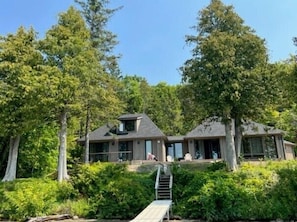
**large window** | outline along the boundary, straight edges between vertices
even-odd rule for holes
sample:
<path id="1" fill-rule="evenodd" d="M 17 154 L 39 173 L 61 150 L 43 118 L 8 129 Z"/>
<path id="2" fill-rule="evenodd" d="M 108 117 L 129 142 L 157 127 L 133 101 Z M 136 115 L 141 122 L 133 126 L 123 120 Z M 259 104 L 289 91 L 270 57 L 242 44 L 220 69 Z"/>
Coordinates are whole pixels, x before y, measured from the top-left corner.
<path id="1" fill-rule="evenodd" d="M 128 161 L 132 160 L 132 153 L 133 143 L 129 141 L 121 141 L 123 142 L 119 142 L 119 147 L 118 149 L 119 153 L 118 157 L 120 161 Z"/>
<path id="2" fill-rule="evenodd" d="M 266 136 L 264 140 L 265 142 L 265 148 L 264 153 L 265 151 L 265 157 L 269 158 L 270 159 L 274 159 L 278 158 L 276 144 L 276 140 L 275 136 Z"/>
<path id="3" fill-rule="evenodd" d="M 167 144 L 167 155 L 169 155 L 173 158 L 175 159 L 179 159 L 183 158 L 183 156 L 182 143 L 170 143 L 172 144 Z"/>
<path id="4" fill-rule="evenodd" d="M 150 140 L 146 140 L 145 143 L 145 159 L 150 159 L 150 155 L 148 154 L 153 154 L 152 147 L 152 141 Z"/>
<path id="5" fill-rule="evenodd" d="M 90 162 L 95 162 L 99 161 L 106 162 L 108 161 L 108 157 L 109 147 L 108 142 L 105 142 L 101 143 L 90 143 L 90 149 L 89 154 Z"/>
<path id="6" fill-rule="evenodd" d="M 252 137 L 248 138 L 244 138 L 242 142 L 242 146 L 243 156 L 247 158 L 263 158 L 264 156 L 263 142 L 261 137 Z"/>
<path id="7" fill-rule="evenodd" d="M 221 154 L 220 143 L 219 139 L 207 139 L 205 140 L 196 140 L 195 143 L 195 159 L 219 159 L 221 158 Z"/>

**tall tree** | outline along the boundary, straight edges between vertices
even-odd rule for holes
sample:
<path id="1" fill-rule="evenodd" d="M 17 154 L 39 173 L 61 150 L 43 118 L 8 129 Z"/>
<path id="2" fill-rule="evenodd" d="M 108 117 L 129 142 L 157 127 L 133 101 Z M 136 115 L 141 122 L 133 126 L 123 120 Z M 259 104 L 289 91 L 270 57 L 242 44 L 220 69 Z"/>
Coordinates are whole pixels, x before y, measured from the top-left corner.
<path id="1" fill-rule="evenodd" d="M 152 85 L 152 90 L 151 101 L 148 108 L 147 113 L 152 120 L 166 135 L 181 135 L 182 133 L 183 123 L 182 125 L 183 119 L 181 107 L 181 104 L 178 97 L 177 86 L 170 86 L 163 82 L 162 82 L 153 87 Z"/>
<path id="2" fill-rule="evenodd" d="M 187 84 L 182 84 L 177 86 L 177 91 L 179 100 L 181 104 L 182 113 L 183 119 L 183 127 L 182 134 L 185 134 L 184 135 L 188 132 L 192 130 L 199 124 L 207 117 L 207 113 L 206 113 L 204 108 L 203 107 L 200 103 L 195 102 L 195 95 L 190 87 L 189 88 Z"/>
<path id="3" fill-rule="evenodd" d="M 226 152 L 228 165 L 230 170 L 237 170 L 237 158 L 233 134 L 232 119 L 235 118 L 236 130 L 241 124 L 241 119 L 245 117 L 250 117 L 254 108 L 265 103 L 265 97 L 261 97 L 266 93 L 265 88 L 267 80 L 265 75 L 260 74 L 266 73 L 267 55 L 265 45 L 265 41 L 257 36 L 251 28 L 245 25 L 243 20 L 235 13 L 232 6 L 226 6 L 219 0 L 212 0 L 210 4 L 204 9 L 200 13 L 198 17 L 197 36 L 187 36 L 187 42 L 195 44 L 193 51 L 193 58 L 188 60 L 183 67 L 183 78 L 189 85 L 193 89 L 196 101 L 203 105 L 205 109 L 210 116 L 218 116 L 225 125 L 226 139 Z M 239 127 L 237 133 L 241 132 Z M 237 139 L 241 135 L 236 135 Z M 237 150 L 241 149 L 238 145 Z"/>
<path id="4" fill-rule="evenodd" d="M 60 125 L 59 140 L 58 181 L 62 181 L 68 178 L 67 167 L 67 123 L 68 119 L 81 111 L 84 104 L 83 99 L 88 90 L 92 90 L 90 86 L 90 82 L 98 82 L 98 71 L 100 67 L 97 62 L 96 54 L 91 44 L 89 33 L 84 21 L 79 12 L 72 7 L 70 7 L 65 13 L 61 13 L 59 17 L 58 24 L 52 27 L 46 34 L 45 39 L 40 42 L 40 47 L 46 58 L 46 64 L 52 66 L 53 70 L 48 81 L 50 81 L 48 89 L 49 96 L 51 99 L 50 103 L 51 111 L 55 114 Z"/>
<path id="5" fill-rule="evenodd" d="M 40 123 L 40 112 L 41 107 L 39 106 L 40 98 L 36 93 L 37 92 L 36 83 L 38 80 L 40 72 L 40 64 L 42 64 L 42 54 L 36 50 L 36 33 L 32 28 L 27 31 L 22 27 L 20 27 L 15 35 L 9 34 L 5 37 L 1 37 L 0 42 L 0 111 L 0 135 L 9 139 L 9 150 L 7 165 L 3 181 L 10 181 L 16 178 L 19 143 L 22 135 Z"/>
<path id="6" fill-rule="evenodd" d="M 122 106 L 114 91 L 108 89 L 116 89 L 118 84 L 118 80 L 120 76 L 120 70 L 118 64 L 118 58 L 120 57 L 113 54 L 113 50 L 116 44 L 117 44 L 116 35 L 106 29 L 107 23 L 111 17 L 118 9 L 108 9 L 109 0 L 75 0 L 81 7 L 82 11 L 81 11 L 90 32 L 90 39 L 92 43 L 92 46 L 96 51 L 98 61 L 102 66 L 104 72 L 110 74 L 110 76 L 105 76 L 103 81 L 105 86 L 105 91 L 108 90 L 102 98 L 94 97 L 94 94 L 90 95 L 90 102 L 86 104 L 85 111 L 86 112 L 85 119 L 85 162 L 88 163 L 89 153 L 89 132 L 91 128 L 91 122 L 96 121 L 93 119 L 101 117 L 101 121 L 114 117 L 114 115 L 118 114 Z M 98 107 L 103 108 L 98 102 L 106 101 L 109 100 L 109 104 L 105 102 L 104 110 L 96 108 Z M 113 107 L 113 112 L 108 112 L 106 111 L 112 107 Z M 93 102 L 97 100 L 97 104 Z"/>
<path id="7" fill-rule="evenodd" d="M 146 113 L 150 100 L 152 90 L 147 81 L 145 78 L 134 75 L 135 76 L 126 76 L 122 78 L 121 82 L 122 86 L 120 91 L 119 89 L 119 95 L 123 101 L 127 104 L 125 112 L 130 113 Z"/>
<path id="8" fill-rule="evenodd" d="M 82 110 L 86 113 L 80 117 L 85 118 L 85 134 L 84 132 L 85 140 L 85 163 L 89 163 L 89 133 L 94 127 L 110 121 L 116 118 L 123 110 L 125 106 L 123 102 L 120 99 L 117 92 L 120 84 L 117 78 L 101 71 L 100 72 L 100 68 L 97 73 L 97 81 L 92 81 L 86 86 L 85 86 L 88 90 L 84 93 L 82 102 L 84 106 Z"/>
<path id="9" fill-rule="evenodd" d="M 120 77 L 120 70 L 118 64 L 118 60 L 119 56 L 113 54 L 113 49 L 118 43 L 117 36 L 106 28 L 107 24 L 110 19 L 119 8 L 113 9 L 109 9 L 108 7 L 110 0 L 74 0 L 82 7 L 82 13 L 84 17 L 90 31 L 91 35 L 92 46 L 97 49 L 97 53 L 98 59 L 104 69 L 104 71 L 116 77 Z"/>

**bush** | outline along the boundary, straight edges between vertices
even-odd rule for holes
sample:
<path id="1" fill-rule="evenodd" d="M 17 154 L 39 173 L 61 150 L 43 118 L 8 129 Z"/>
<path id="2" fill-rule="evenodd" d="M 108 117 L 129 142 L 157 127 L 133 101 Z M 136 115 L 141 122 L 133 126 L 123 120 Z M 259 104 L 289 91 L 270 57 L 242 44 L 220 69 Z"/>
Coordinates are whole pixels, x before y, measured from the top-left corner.
<path id="1" fill-rule="evenodd" d="M 297 161 L 269 161 L 256 165 L 248 163 L 243 163 L 237 172 L 227 172 L 223 170 L 209 171 L 198 171 L 191 165 L 191 169 L 179 164 L 171 165 L 174 178 L 173 191 L 174 213 L 189 219 L 203 219 L 209 221 L 256 220 L 270 220 L 279 218 L 285 220 L 293 220 L 297 218 Z M 149 174 L 127 172 L 125 165 L 108 163 L 95 163 L 97 164 L 78 166 L 72 173 L 71 182 L 59 183 L 55 181 L 38 179 L 20 179 L 13 182 L 0 183 L 0 219 L 13 220 L 23 220 L 29 217 L 41 216 L 41 215 L 66 213 L 83 217 L 109 219 L 131 219 L 143 210 L 154 198 L 154 185 L 156 172 Z"/>
<path id="2" fill-rule="evenodd" d="M 96 218 L 103 219 L 130 219 L 134 217 L 146 207 L 154 198 L 154 189 L 153 182 L 149 178 L 145 179 L 143 176 L 141 180 L 137 180 L 135 177 L 126 175 L 125 177 L 122 177 L 116 180 L 110 181 L 108 185 L 94 196 L 90 198 L 90 203 L 94 211 L 92 213 Z M 147 181 L 144 184 L 143 181 Z M 149 184 L 151 186 L 145 186 Z"/>
<path id="3" fill-rule="evenodd" d="M 71 174 L 71 182 L 74 188 L 81 194 L 86 198 L 94 196 L 99 191 L 109 183 L 109 181 L 114 180 L 126 174 L 127 172 L 127 167 L 125 164 L 105 163 L 98 162 L 88 165 L 78 165 Z"/>
<path id="4" fill-rule="evenodd" d="M 0 214 L 2 218 L 13 220 L 23 220 L 29 217 L 33 217 L 47 214 L 51 212 L 51 207 L 57 202 L 56 195 L 58 191 L 58 186 L 57 182 L 52 181 L 48 180 L 32 179 L 30 180 L 20 180 L 13 182 L 2 183 L 2 189 L 0 204 Z"/>

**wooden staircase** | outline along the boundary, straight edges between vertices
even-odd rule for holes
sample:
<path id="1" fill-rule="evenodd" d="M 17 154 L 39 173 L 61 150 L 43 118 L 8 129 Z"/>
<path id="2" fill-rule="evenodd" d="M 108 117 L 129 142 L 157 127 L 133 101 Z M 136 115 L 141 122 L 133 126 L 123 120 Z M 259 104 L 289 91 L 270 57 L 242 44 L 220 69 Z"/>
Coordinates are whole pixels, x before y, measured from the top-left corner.
<path id="1" fill-rule="evenodd" d="M 172 187 L 173 177 L 171 173 L 170 168 L 165 165 L 161 165 L 158 169 L 158 171 L 156 179 L 155 190 L 156 200 L 172 200 Z"/>

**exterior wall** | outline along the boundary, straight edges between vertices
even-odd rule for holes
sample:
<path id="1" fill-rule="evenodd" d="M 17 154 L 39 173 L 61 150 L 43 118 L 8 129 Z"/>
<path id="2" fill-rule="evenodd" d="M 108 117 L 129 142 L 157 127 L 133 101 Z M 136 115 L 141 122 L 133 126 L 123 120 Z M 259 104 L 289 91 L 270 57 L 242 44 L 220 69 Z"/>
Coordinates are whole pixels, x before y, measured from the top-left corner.
<path id="1" fill-rule="evenodd" d="M 136 141 L 137 140 L 133 141 L 133 160 L 144 160 L 145 156 L 146 158 L 145 149 L 145 140 L 138 140 Z"/>
<path id="2" fill-rule="evenodd" d="M 153 149 L 153 153 L 159 161 L 162 161 L 163 159 L 163 149 L 162 147 L 164 143 L 162 140 L 152 140 Z"/>
<path id="3" fill-rule="evenodd" d="M 276 147 L 279 160 L 280 159 L 285 159 L 284 147 L 283 142 L 283 137 L 280 135 L 276 135 L 278 136 L 275 136 Z"/>
<path id="4" fill-rule="evenodd" d="M 109 162 L 114 162 L 118 161 L 118 141 L 113 141 L 115 142 L 109 142 L 109 153 L 110 151 L 109 158 Z"/>
<path id="5" fill-rule="evenodd" d="M 285 158 L 286 160 L 290 160 L 295 159 L 294 146 L 293 146 L 289 144 L 285 144 Z"/>
<path id="6" fill-rule="evenodd" d="M 145 144 L 146 140 L 142 139 L 143 140 L 137 140 L 133 141 L 133 160 L 146 160 L 147 155 L 145 152 Z M 152 154 L 154 154 L 159 161 L 165 161 L 166 152 L 165 147 L 164 141 L 162 140 L 151 140 L 152 142 Z"/>

